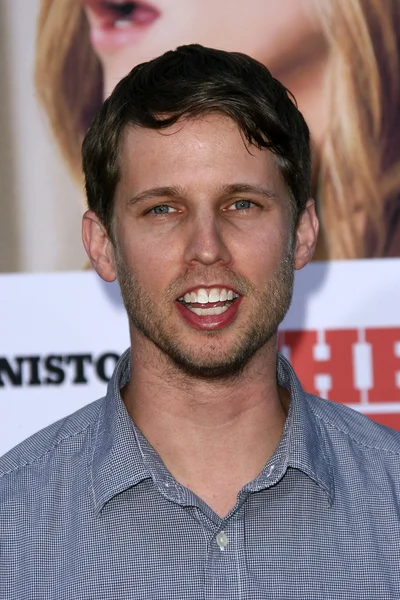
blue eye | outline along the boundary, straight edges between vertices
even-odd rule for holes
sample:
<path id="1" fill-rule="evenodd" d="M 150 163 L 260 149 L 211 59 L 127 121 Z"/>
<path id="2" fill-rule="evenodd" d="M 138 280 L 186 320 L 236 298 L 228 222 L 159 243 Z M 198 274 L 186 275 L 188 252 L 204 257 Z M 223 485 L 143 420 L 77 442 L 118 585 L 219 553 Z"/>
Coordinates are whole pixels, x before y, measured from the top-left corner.
<path id="1" fill-rule="evenodd" d="M 233 203 L 229 209 L 230 210 L 248 210 L 255 204 L 249 200 L 243 199 L 242 199 Z"/>
<path id="2" fill-rule="evenodd" d="M 163 215 L 167 214 L 172 211 L 175 211 L 170 206 L 166 205 L 159 205 L 151 209 L 151 213 L 152 212 L 157 215 Z"/>

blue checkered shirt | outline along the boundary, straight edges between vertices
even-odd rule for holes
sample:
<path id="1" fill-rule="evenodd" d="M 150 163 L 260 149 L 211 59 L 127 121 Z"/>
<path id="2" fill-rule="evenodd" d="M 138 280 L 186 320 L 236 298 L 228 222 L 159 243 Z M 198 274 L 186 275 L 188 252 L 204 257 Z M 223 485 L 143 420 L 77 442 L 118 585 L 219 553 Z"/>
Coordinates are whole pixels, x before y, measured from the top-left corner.
<path id="1" fill-rule="evenodd" d="M 0 459 L 0 600 L 195 599 L 278 599 L 282 600 L 341 599 L 400 599 L 400 435 L 347 408 L 304 393 L 289 363 L 279 356 L 277 374 L 279 383 L 291 392 L 291 404 L 280 444 L 260 475 L 239 492 L 236 504 L 225 519 L 220 518 L 198 497 L 174 480 L 160 458 L 134 425 L 123 404 L 119 390 L 130 378 L 129 351 L 122 356 L 109 385 L 107 396 L 34 435 Z"/>

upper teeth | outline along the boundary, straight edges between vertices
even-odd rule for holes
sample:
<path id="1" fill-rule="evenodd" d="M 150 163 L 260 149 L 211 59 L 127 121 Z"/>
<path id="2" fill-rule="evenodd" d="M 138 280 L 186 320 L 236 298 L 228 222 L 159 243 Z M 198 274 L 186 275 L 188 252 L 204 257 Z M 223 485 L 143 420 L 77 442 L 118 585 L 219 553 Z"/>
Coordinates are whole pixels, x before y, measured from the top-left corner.
<path id="1" fill-rule="evenodd" d="M 214 288 L 208 291 L 204 288 L 200 288 L 195 292 L 186 293 L 183 297 L 178 299 L 187 303 L 198 303 L 203 304 L 220 302 L 231 301 L 239 295 L 231 290 L 225 289 Z"/>
<path id="2" fill-rule="evenodd" d="M 117 19 L 119 20 L 115 20 L 113 24 L 115 28 L 117 28 L 121 29 L 129 27 L 132 25 L 132 21 L 128 19 Z"/>

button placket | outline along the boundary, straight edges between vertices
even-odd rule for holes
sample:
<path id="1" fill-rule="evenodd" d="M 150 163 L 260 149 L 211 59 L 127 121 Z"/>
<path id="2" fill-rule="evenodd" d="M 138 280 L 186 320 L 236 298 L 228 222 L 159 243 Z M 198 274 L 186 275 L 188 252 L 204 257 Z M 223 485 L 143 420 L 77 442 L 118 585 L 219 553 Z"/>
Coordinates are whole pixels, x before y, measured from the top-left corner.
<path id="1" fill-rule="evenodd" d="M 234 514 L 221 520 L 218 528 L 216 528 L 210 545 L 205 574 L 205 592 L 204 596 L 205 600 L 213 600 L 216 598 L 228 598 L 231 600 L 238 600 L 243 599 L 243 592 L 246 588 L 245 572 L 245 562 L 243 552 L 243 538 L 244 524 L 242 518 L 236 519 Z"/>

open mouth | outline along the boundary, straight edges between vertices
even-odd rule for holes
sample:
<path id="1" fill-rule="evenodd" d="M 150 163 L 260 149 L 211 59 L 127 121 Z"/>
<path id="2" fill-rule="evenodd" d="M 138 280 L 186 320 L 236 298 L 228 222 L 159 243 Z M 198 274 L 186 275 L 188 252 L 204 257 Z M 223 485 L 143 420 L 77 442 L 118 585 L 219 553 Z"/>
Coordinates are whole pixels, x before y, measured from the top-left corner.
<path id="1" fill-rule="evenodd" d="M 196 291 L 189 292 L 177 300 L 194 313 L 200 316 L 215 315 L 219 315 L 226 311 L 239 297 L 240 295 L 230 289 L 222 288 L 213 288 L 210 290 L 206 290 L 205 288 L 201 288 Z"/>
<path id="2" fill-rule="evenodd" d="M 100 50 L 103 49 L 109 49 L 127 42 L 133 40 L 140 32 L 144 32 L 153 22 L 159 18 L 160 12 L 152 5 L 146 2 L 130 2 L 118 0 L 83 0 L 90 26 L 92 44 Z"/>

